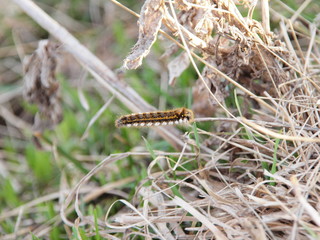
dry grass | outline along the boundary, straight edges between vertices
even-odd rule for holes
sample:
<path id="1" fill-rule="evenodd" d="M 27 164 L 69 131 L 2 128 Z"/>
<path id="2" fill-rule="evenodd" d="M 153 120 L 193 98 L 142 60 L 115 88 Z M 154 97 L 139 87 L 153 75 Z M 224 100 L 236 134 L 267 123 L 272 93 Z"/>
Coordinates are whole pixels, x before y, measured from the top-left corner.
<path id="1" fill-rule="evenodd" d="M 155 239 L 320 239 L 320 172 L 320 154 L 319 78 L 320 54 L 319 23 L 306 21 L 300 14 L 308 4 L 303 4 L 297 13 L 288 18 L 269 8 L 267 0 L 258 3 L 244 0 L 240 6 L 231 1 L 180 1 L 146 0 L 139 16 L 139 39 L 125 60 L 123 68 L 134 69 L 139 67 L 160 34 L 167 38 L 175 46 L 167 49 L 166 56 L 175 56 L 169 64 L 169 82 L 172 87 L 180 88 L 175 80 L 189 66 L 195 69 L 198 77 L 193 86 L 193 110 L 196 115 L 195 123 L 184 135 L 180 130 L 166 127 L 154 128 L 158 133 L 175 148 L 176 152 L 157 151 L 146 144 L 148 152 L 135 151 L 109 155 L 74 185 L 72 190 L 64 189 L 68 183 L 62 181 L 61 190 L 53 196 L 48 194 L 47 199 L 59 197 L 61 202 L 60 216 L 32 231 L 39 237 L 45 235 L 53 224 L 63 224 L 74 227 L 78 237 L 82 236 L 80 229 L 85 229 L 87 236 L 93 236 L 98 233 L 93 229 L 99 225 L 99 235 L 108 239 L 129 239 L 137 237 Z M 71 53 L 105 90 L 111 93 L 133 112 L 155 110 L 139 94 L 82 45 L 73 36 L 36 6 L 26 0 L 14 0 L 20 7 L 63 45 L 64 51 Z M 100 186 L 91 180 L 99 172 L 121 159 L 132 157 L 141 158 L 152 155 L 152 161 L 148 164 L 146 177 L 137 185 L 133 200 L 122 192 L 116 192 L 117 188 L 134 180 L 130 178 Z M 120 196 L 105 213 L 105 219 L 97 219 L 83 210 L 88 202 L 97 199 L 106 192 Z M 270 30 L 270 18 L 280 18 L 277 35 Z M 0 219 L 20 215 L 16 208 L 2 214 Z M 8 113 L 1 107 L 0 115 L 8 121 L 14 121 Z M 260 11 L 261 23 L 253 18 L 253 11 Z M 246 18 L 240 13 L 239 6 L 247 10 Z M 209 128 L 201 127 L 201 122 L 213 123 Z M 192 169 L 187 165 L 196 161 L 197 167 Z M 114 212 L 114 207 L 123 204 L 121 210 Z M 38 203 L 32 202 L 23 207 L 28 208 Z M 97 113 L 92 122 L 97 121 L 101 113 Z M 128 11 L 119 1 L 111 0 Z M 69 216 L 73 210 L 78 218 Z M 233 101 L 231 105 L 226 103 L 231 97 Z M 103 108 L 109 107 L 112 99 Z"/>

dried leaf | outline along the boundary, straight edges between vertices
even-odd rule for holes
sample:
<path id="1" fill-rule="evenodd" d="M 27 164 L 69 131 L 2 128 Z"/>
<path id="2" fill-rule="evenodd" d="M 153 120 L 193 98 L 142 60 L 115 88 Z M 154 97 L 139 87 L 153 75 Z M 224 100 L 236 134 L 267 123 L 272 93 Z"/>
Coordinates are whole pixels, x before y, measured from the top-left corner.
<path id="1" fill-rule="evenodd" d="M 59 84 L 55 77 L 55 72 L 57 65 L 58 45 L 47 40 L 43 40 L 39 42 L 37 50 L 30 56 L 26 56 L 23 62 L 25 75 L 24 76 L 24 95 L 27 101 L 37 105 L 39 110 L 35 117 L 33 128 L 34 132 L 42 132 L 46 129 L 51 129 L 62 120 L 62 113 L 61 102 L 59 94 Z"/>
<path id="2" fill-rule="evenodd" d="M 176 0 L 175 3 L 176 8 L 180 10 L 185 10 L 187 11 L 191 9 L 193 7 L 191 6 L 190 6 L 189 2 L 193 2 L 189 0 L 190 1 L 184 0 Z"/>
<path id="3" fill-rule="evenodd" d="M 197 37 L 193 30 L 189 31 L 188 27 L 185 26 L 180 24 L 181 26 L 181 30 L 188 43 L 189 44 L 194 47 L 202 49 L 206 49 L 208 46 L 207 42 L 203 41 L 201 38 Z M 174 19 L 169 13 L 168 11 L 165 11 L 164 17 L 163 21 L 166 27 L 171 31 L 173 35 L 178 35 L 178 27 L 175 20 Z M 182 22 L 186 19 L 181 19 L 181 16 L 178 16 L 179 20 L 180 21 Z"/>
<path id="4" fill-rule="evenodd" d="M 206 0 L 200 0 L 196 1 L 192 1 L 194 5 L 189 5 L 191 4 L 187 2 L 183 2 L 186 4 L 187 8 L 185 8 L 185 11 L 181 11 L 179 15 L 180 24 L 182 25 L 195 35 L 197 37 L 203 40 L 208 44 L 209 40 L 212 39 L 211 34 L 212 36 L 213 25 L 212 20 L 213 16 L 211 10 L 212 5 L 210 1 Z M 181 8 L 184 4 L 180 4 L 179 7 Z M 196 4 L 199 7 L 195 7 Z"/>
<path id="5" fill-rule="evenodd" d="M 186 70 L 190 63 L 190 60 L 188 56 L 187 52 L 183 52 L 175 58 L 168 64 L 169 76 L 169 83 L 172 87 L 175 83 L 175 79 L 178 77 Z"/>
<path id="6" fill-rule="evenodd" d="M 128 69 L 135 69 L 139 67 L 142 63 L 143 58 L 147 56 L 149 52 L 151 47 L 156 40 L 157 34 L 161 26 L 164 10 L 164 0 L 147 0 L 143 6 L 141 10 L 141 15 L 138 23 L 139 25 L 139 34 L 138 41 L 133 48 L 131 52 L 124 61 L 124 67 Z"/>

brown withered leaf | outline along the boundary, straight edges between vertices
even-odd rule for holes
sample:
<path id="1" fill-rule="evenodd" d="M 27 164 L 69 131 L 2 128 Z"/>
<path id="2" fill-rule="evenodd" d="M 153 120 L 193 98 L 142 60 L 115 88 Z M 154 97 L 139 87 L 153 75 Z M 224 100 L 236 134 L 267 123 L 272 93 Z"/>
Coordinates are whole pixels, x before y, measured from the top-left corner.
<path id="1" fill-rule="evenodd" d="M 139 26 L 139 35 L 138 40 L 131 52 L 124 61 L 124 67 L 128 69 L 135 69 L 139 67 L 142 63 L 143 58 L 147 56 L 149 52 L 151 47 L 156 40 L 158 32 L 161 26 L 164 10 L 164 0 L 147 0 L 142 7 L 138 24 Z"/>
<path id="2" fill-rule="evenodd" d="M 37 50 L 30 56 L 26 56 L 23 61 L 24 75 L 24 95 L 27 101 L 36 105 L 37 105 L 39 111 L 36 115 L 33 127 L 33 132 L 42 132 L 47 129 L 53 129 L 62 119 L 62 114 L 61 101 L 59 91 L 59 84 L 56 80 L 55 73 L 57 65 L 58 45 L 47 40 L 43 40 L 39 42 Z"/>
<path id="3" fill-rule="evenodd" d="M 179 12 L 178 16 L 180 24 L 186 28 L 193 34 L 197 37 L 203 40 L 208 44 L 211 39 L 213 27 L 212 19 L 213 17 L 210 8 L 212 4 L 209 0 L 195 0 L 191 3 L 195 5 L 192 5 L 185 1 L 181 2 L 178 7 L 184 9 L 183 11 Z M 186 7 L 187 8 L 183 8 L 184 3 Z"/>
<path id="4" fill-rule="evenodd" d="M 175 5 L 177 9 L 182 10 L 188 11 L 189 10 L 193 7 L 188 4 L 188 3 L 193 1 L 181 0 L 175 0 Z"/>
<path id="5" fill-rule="evenodd" d="M 190 63 L 190 60 L 188 56 L 187 52 L 183 51 L 185 52 L 183 52 L 171 61 L 170 61 L 168 65 L 169 75 L 169 83 L 172 87 L 175 83 L 176 78 L 180 76 L 188 67 Z"/>

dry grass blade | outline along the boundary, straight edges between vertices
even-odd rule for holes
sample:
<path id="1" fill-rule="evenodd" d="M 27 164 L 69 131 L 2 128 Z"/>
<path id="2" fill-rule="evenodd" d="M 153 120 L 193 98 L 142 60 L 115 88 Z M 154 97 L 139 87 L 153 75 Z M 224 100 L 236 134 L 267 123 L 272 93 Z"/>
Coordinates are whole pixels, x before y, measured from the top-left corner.
<path id="1" fill-rule="evenodd" d="M 110 105 L 114 98 L 114 96 L 112 96 L 101 108 L 92 118 L 88 124 L 87 128 L 86 129 L 81 138 L 81 140 L 85 140 L 83 139 L 87 138 L 89 130 L 90 130 L 90 128 L 101 115 L 108 107 Z"/>
<path id="2" fill-rule="evenodd" d="M 306 142 L 315 143 L 320 142 L 320 138 L 304 137 L 294 136 L 290 136 L 277 133 L 272 131 L 257 124 L 251 121 L 249 121 L 245 118 L 242 117 L 241 119 L 245 124 L 262 133 L 268 136 L 269 136 L 280 139 L 292 141 Z"/>
<path id="3" fill-rule="evenodd" d="M 319 212 L 310 205 L 307 201 L 303 195 L 302 197 L 301 189 L 299 185 L 299 183 L 296 177 L 292 175 L 291 179 L 295 192 L 296 195 L 303 208 L 306 210 L 318 227 L 320 227 L 320 216 Z"/>
<path id="4" fill-rule="evenodd" d="M 217 228 L 213 225 L 211 220 L 210 220 L 205 216 L 199 212 L 193 207 L 189 204 L 180 198 L 176 196 L 173 200 L 173 202 L 177 205 L 181 207 L 198 219 L 199 221 L 209 229 L 210 229 L 216 238 L 216 239 L 221 240 L 227 240 L 228 238 Z"/>
<path id="5" fill-rule="evenodd" d="M 66 211 L 71 202 L 75 199 L 74 206 L 76 212 L 79 217 L 79 221 L 83 221 L 80 225 L 84 224 L 87 220 L 82 213 L 82 212 L 79 207 L 79 196 L 81 189 L 82 185 L 89 181 L 92 176 L 93 176 L 105 166 L 114 162 L 120 159 L 127 158 L 129 155 L 125 153 L 123 154 L 119 154 L 111 155 L 104 159 L 85 176 L 78 183 L 74 188 L 72 191 L 70 191 L 62 206 L 60 210 L 60 214 L 63 221 L 67 224 L 71 226 L 75 226 L 73 225 L 75 224 L 68 220 L 67 215 L 67 211 Z"/>
<path id="6" fill-rule="evenodd" d="M 132 210 L 136 213 L 142 218 L 144 222 L 142 223 L 136 222 L 130 226 L 117 226 L 109 224 L 107 221 L 109 214 L 110 211 L 113 206 L 116 202 L 112 204 L 112 205 L 107 213 L 105 219 L 107 228 L 108 227 L 118 229 L 125 229 L 136 226 L 136 225 L 145 224 L 145 223 L 150 226 L 152 227 L 152 228 L 155 232 L 157 237 L 161 239 L 166 239 L 161 233 L 155 225 L 151 222 L 138 210 L 131 204 L 128 202 L 124 200 L 118 200 L 123 203 Z"/>

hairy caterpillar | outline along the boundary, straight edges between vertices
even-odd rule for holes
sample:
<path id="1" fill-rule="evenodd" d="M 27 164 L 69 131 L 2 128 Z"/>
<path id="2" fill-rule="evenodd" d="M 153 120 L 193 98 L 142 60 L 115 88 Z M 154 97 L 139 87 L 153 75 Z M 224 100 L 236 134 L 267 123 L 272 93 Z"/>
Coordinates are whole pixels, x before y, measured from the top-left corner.
<path id="1" fill-rule="evenodd" d="M 193 111 L 185 108 L 180 108 L 167 111 L 160 111 L 140 113 L 136 113 L 122 116 L 116 120 L 115 125 L 117 128 L 124 127 L 144 127 L 157 126 L 172 125 L 190 123 L 194 121 L 194 116 Z"/>

